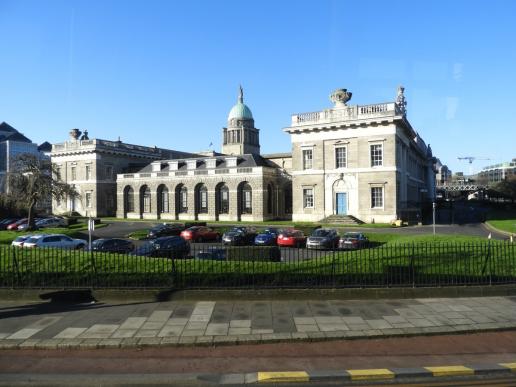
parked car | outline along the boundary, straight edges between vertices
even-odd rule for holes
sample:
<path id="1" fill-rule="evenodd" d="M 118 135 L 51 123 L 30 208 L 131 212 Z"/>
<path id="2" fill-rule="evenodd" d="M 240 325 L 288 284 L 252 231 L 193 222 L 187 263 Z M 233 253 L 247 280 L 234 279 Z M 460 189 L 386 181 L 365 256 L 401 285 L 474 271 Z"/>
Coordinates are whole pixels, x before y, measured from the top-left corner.
<path id="1" fill-rule="evenodd" d="M 37 228 L 58 227 L 64 227 L 67 225 L 65 219 L 56 217 L 51 217 L 53 218 L 46 218 L 38 220 L 35 224 Z"/>
<path id="2" fill-rule="evenodd" d="M 190 252 L 190 243 L 178 236 L 169 236 L 167 237 L 162 237 L 151 240 L 136 248 L 131 254 L 135 255 L 153 257 L 176 258 L 178 259 L 187 258 Z"/>
<path id="3" fill-rule="evenodd" d="M 301 247 L 306 244 L 306 237 L 302 231 L 294 229 L 288 229 L 283 231 L 278 237 L 277 242 L 278 246 Z"/>
<path id="4" fill-rule="evenodd" d="M 75 239 L 65 235 L 61 234 L 48 234 L 50 235 L 38 236 L 34 236 L 30 238 L 25 241 L 23 247 L 32 248 L 38 247 L 39 248 L 53 248 L 76 249 L 84 249 L 87 245 L 87 241 L 80 239 Z"/>
<path id="5" fill-rule="evenodd" d="M 348 232 L 341 237 L 339 241 L 339 248 L 344 249 L 358 249 L 368 247 L 369 241 L 367 237 L 363 233 L 353 232 Z"/>
<path id="6" fill-rule="evenodd" d="M 223 244 L 228 245 L 248 245 L 253 244 L 257 234 L 256 229 L 252 227 L 234 227 L 228 231 L 222 236 L 222 240 Z"/>
<path id="7" fill-rule="evenodd" d="M 11 245 L 14 246 L 19 247 L 23 247 L 24 242 L 28 239 L 34 236 L 30 234 L 28 235 L 19 236 L 12 241 Z"/>
<path id="8" fill-rule="evenodd" d="M 179 236 L 184 229 L 185 229 L 184 225 L 180 224 L 164 224 L 166 223 L 152 227 L 149 231 L 147 237 L 150 239 L 156 238 L 164 236 Z"/>
<path id="9" fill-rule="evenodd" d="M 216 241 L 220 240 L 220 233 L 216 231 L 211 228 L 203 226 L 193 226 L 181 232 L 180 236 L 184 239 L 190 241 L 197 242 L 212 241 Z"/>
<path id="10" fill-rule="evenodd" d="M 20 219 L 17 218 L 5 218 L 0 221 L 0 230 L 6 230 L 9 225 Z"/>
<path id="11" fill-rule="evenodd" d="M 28 219 L 26 218 L 21 218 L 23 219 L 18 219 L 18 220 L 8 225 L 6 228 L 8 230 L 14 231 L 17 230 L 20 225 L 26 223 Z"/>
<path id="12" fill-rule="evenodd" d="M 28 229 L 29 225 L 27 220 L 26 222 L 21 224 L 17 227 L 17 231 L 23 231 Z M 34 228 L 36 229 L 40 228 L 38 226 L 38 222 L 39 222 L 44 219 L 40 218 L 35 218 L 34 221 Z"/>
<path id="13" fill-rule="evenodd" d="M 255 238 L 254 243 L 255 245 L 264 246 L 273 246 L 277 244 L 277 238 L 278 236 L 281 232 L 282 231 L 276 228 L 266 228 L 263 233 L 258 234 Z"/>
<path id="14" fill-rule="evenodd" d="M 203 250 L 197 253 L 195 256 L 196 259 L 198 259 L 220 260 L 221 261 L 226 260 L 226 250 L 222 248 L 212 248 L 214 249 Z"/>
<path id="15" fill-rule="evenodd" d="M 105 252 L 120 253 L 128 253 L 134 250 L 134 244 L 130 241 L 124 239 L 114 238 L 102 238 L 96 240 L 92 242 L 91 249 L 93 251 Z"/>
<path id="16" fill-rule="evenodd" d="M 338 247 L 340 238 L 336 230 L 324 228 L 320 228 L 313 231 L 311 235 L 307 238 L 306 245 L 308 249 L 332 249 Z"/>

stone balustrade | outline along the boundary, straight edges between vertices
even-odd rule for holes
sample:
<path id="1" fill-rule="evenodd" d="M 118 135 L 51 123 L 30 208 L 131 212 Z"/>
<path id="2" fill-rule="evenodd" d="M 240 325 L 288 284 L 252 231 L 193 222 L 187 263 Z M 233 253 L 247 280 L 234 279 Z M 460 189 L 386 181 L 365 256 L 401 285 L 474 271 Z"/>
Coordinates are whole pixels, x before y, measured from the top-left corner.
<path id="1" fill-rule="evenodd" d="M 347 106 L 325 110 L 317 112 L 312 112 L 296 114 L 292 115 L 292 127 L 315 124 L 322 124 L 352 120 L 356 120 L 386 116 L 402 115 L 401 111 L 394 101 L 389 103 L 367 105 L 363 105 Z"/>
<path id="2" fill-rule="evenodd" d="M 83 149 L 91 149 L 100 147 L 114 149 L 136 152 L 151 153 L 160 154 L 161 150 L 155 147 L 148 147 L 136 145 L 128 144 L 122 142 L 105 140 L 99 139 L 93 139 L 89 140 L 84 140 L 68 141 L 61 143 L 53 144 L 53 151 L 65 151 Z"/>

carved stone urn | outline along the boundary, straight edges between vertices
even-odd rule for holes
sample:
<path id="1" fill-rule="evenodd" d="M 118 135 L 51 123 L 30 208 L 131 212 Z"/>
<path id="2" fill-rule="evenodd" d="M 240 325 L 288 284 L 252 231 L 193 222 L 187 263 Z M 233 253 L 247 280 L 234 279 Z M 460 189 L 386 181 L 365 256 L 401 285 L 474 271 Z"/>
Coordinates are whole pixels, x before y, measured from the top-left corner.
<path id="1" fill-rule="evenodd" d="M 334 103 L 336 108 L 337 107 L 341 107 L 346 106 L 346 103 L 351 99 L 352 95 L 352 93 L 347 91 L 347 89 L 336 89 L 330 96 L 330 101 Z"/>
<path id="2" fill-rule="evenodd" d="M 75 128 L 76 129 L 73 129 L 69 132 L 71 141 L 72 140 L 78 140 L 80 135 L 81 135 L 81 131 L 80 130 Z"/>

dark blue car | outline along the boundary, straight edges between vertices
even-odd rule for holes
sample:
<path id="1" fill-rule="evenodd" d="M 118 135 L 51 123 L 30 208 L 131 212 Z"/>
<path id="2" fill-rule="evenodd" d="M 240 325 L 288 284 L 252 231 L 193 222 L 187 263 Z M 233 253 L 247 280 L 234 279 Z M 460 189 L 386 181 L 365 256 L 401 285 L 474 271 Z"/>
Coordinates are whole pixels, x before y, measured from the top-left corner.
<path id="1" fill-rule="evenodd" d="M 281 230 L 274 228 L 269 228 L 265 230 L 264 231 L 264 232 L 260 234 L 255 237 L 254 244 L 260 246 L 275 246 L 277 243 L 277 238 L 278 236 L 281 232 Z"/>

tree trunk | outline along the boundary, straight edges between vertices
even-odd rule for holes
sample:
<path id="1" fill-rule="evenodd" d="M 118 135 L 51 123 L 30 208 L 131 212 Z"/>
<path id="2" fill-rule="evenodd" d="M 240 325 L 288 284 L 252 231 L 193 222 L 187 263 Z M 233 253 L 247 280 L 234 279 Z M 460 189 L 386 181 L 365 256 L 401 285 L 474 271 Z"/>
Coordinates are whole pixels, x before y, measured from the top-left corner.
<path id="1" fill-rule="evenodd" d="M 28 222 L 27 220 L 28 225 L 27 230 L 30 231 L 35 230 L 35 229 L 34 208 L 36 204 L 36 200 L 32 199 L 29 204 L 28 213 Z"/>

